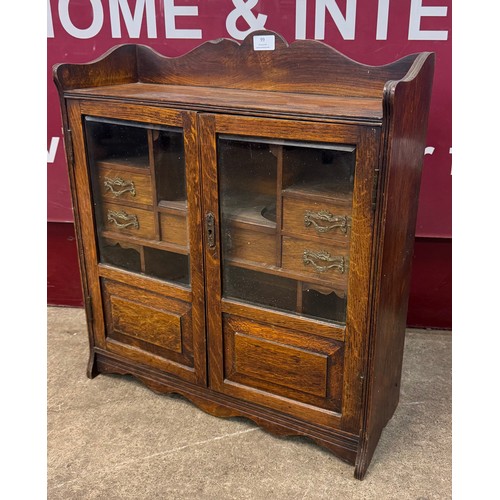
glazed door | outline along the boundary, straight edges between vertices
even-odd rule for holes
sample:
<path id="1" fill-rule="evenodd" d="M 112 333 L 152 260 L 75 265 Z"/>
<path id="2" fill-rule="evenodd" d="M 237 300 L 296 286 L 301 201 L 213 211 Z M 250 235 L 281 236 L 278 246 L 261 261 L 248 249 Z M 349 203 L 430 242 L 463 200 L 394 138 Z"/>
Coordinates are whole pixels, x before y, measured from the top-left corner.
<path id="1" fill-rule="evenodd" d="M 75 157 L 75 174 L 82 229 L 87 236 L 84 250 L 89 279 L 88 287 L 92 299 L 94 339 L 97 348 L 173 374 L 189 381 L 206 384 L 206 368 L 203 273 L 200 222 L 199 170 L 195 115 L 156 108 L 119 104 L 102 106 L 96 102 L 70 102 L 69 110 Z"/>
<path id="2" fill-rule="evenodd" d="M 205 249 L 209 351 L 209 384 L 215 390 L 318 423 L 353 432 L 359 431 L 360 403 L 366 342 L 369 277 L 373 223 L 372 197 L 374 192 L 378 130 L 370 127 L 296 122 L 201 114 L 200 123 L 205 221 Z"/>

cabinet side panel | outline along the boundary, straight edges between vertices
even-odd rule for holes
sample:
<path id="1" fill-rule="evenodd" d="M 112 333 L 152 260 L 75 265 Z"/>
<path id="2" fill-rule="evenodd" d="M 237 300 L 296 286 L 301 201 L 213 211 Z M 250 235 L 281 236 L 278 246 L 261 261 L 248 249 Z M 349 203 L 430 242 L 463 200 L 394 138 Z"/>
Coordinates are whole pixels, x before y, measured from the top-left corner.
<path id="1" fill-rule="evenodd" d="M 406 81 L 387 82 L 385 101 L 387 117 L 385 161 L 386 166 L 380 202 L 382 206 L 379 222 L 379 235 L 374 277 L 374 299 L 368 369 L 368 380 L 365 395 L 365 407 L 364 422 L 357 462 L 355 475 L 360 478 L 364 476 L 383 428 L 394 413 L 399 400 L 401 372 L 413 251 L 421 174 L 425 145 L 434 63 L 434 55 L 428 55 L 418 73 Z"/>

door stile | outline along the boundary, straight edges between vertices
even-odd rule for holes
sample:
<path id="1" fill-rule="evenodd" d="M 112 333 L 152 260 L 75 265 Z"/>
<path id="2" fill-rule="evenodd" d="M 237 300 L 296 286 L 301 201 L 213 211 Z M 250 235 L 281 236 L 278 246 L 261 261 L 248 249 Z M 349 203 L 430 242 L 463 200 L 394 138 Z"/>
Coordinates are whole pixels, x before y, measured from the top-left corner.
<path id="1" fill-rule="evenodd" d="M 86 242 L 83 248 L 87 278 L 87 283 L 92 311 L 93 338 L 95 347 L 105 348 L 105 323 L 102 311 L 102 299 L 97 266 L 98 257 L 93 216 L 92 197 L 90 188 L 91 184 L 88 170 L 81 110 L 79 101 L 68 100 L 67 105 L 69 126 L 71 131 L 74 163 L 73 168 L 75 189 L 80 215 L 80 229 L 82 233 L 82 240 Z"/>
<path id="2" fill-rule="evenodd" d="M 201 113 L 198 117 L 198 125 L 201 163 L 202 171 L 202 192 L 203 214 L 202 220 L 205 270 L 206 322 L 208 362 L 208 380 L 209 386 L 217 390 L 222 388 L 224 375 L 224 349 L 222 335 L 221 285 L 220 234 L 217 165 L 216 125 L 215 115 Z M 208 229 L 213 231 L 212 236 L 209 238 L 207 233 Z M 211 223 L 212 227 L 207 229 L 207 225 Z M 212 237 L 214 241 L 209 241 Z"/>
<path id="3" fill-rule="evenodd" d="M 190 251 L 190 265 L 192 300 L 193 344 L 194 366 L 198 383 L 207 385 L 207 371 L 205 323 L 205 295 L 202 230 L 201 178 L 201 168 L 198 150 L 198 140 L 197 117 L 195 112 L 182 112 L 184 131 L 184 145 L 186 165 L 186 185 L 188 205 L 188 231 Z"/>
<path id="4" fill-rule="evenodd" d="M 349 432 L 358 433 L 360 429 L 361 417 L 363 382 L 368 375 L 365 371 L 369 328 L 369 314 L 370 276 L 372 256 L 372 239 L 374 226 L 373 195 L 376 179 L 376 170 L 378 166 L 378 143 L 380 135 L 380 129 L 373 127 L 360 127 L 357 146 L 356 173 L 353 194 L 353 228 L 356 228 L 356 233 L 351 242 L 351 266 L 349 280 L 349 297 L 347 309 L 345 344 L 344 389 L 342 408 L 342 428 Z"/>

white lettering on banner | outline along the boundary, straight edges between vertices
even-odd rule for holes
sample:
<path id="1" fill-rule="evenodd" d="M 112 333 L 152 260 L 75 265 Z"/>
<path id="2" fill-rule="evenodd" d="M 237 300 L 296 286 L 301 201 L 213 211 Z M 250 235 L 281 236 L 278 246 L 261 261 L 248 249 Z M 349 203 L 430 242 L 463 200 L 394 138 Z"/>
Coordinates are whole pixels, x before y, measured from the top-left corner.
<path id="1" fill-rule="evenodd" d="M 353 40 L 355 36 L 356 10 L 356 0 L 346 0 L 346 9 L 345 18 L 342 14 L 337 4 L 336 0 L 316 0 L 315 27 L 315 39 L 320 40 L 325 40 L 325 19 L 326 9 L 329 12 L 344 40 Z"/>
<path id="2" fill-rule="evenodd" d="M 69 15 L 69 6 L 70 0 L 59 0 L 59 6 L 58 8 L 60 21 L 67 33 L 76 38 L 83 39 L 88 39 L 97 35 L 100 31 L 103 25 L 104 15 L 102 4 L 100 0 L 89 0 L 93 13 L 93 19 L 90 26 L 88 28 L 84 29 L 77 28 L 73 23 Z"/>
<path id="3" fill-rule="evenodd" d="M 410 17 L 408 39 L 411 40 L 448 40 L 448 32 L 444 30 L 435 31 L 433 30 L 420 30 L 420 22 L 422 17 L 447 17 L 447 7 L 443 6 L 422 6 L 422 0 L 411 0 Z"/>
<path id="4" fill-rule="evenodd" d="M 315 0 L 315 39 L 325 40 L 325 25 L 326 9 L 330 13 L 342 37 L 346 40 L 353 40 L 355 36 L 356 14 L 356 0 L 346 0 L 346 7 L 345 18 L 342 14 L 335 0 Z M 422 0 L 411 0 L 411 5 L 409 17 L 409 40 L 448 40 L 448 30 L 420 30 L 420 22 L 422 17 L 447 17 L 447 7 L 441 6 L 422 6 Z M 376 40 L 387 40 L 390 0 L 378 0 L 376 35 Z M 307 9 L 307 0 L 296 0 L 295 38 L 299 40 L 306 39 Z"/>
<path id="5" fill-rule="evenodd" d="M 54 37 L 54 33 L 52 15 L 52 11 L 50 5 L 50 0 L 47 0 L 47 36 L 48 38 L 52 38 Z"/>
<path id="6" fill-rule="evenodd" d="M 112 38 L 139 38 L 145 23 L 148 38 L 153 39 L 158 37 L 158 24 L 164 16 L 165 34 L 166 39 L 203 39 L 202 29 L 181 29 L 176 27 L 176 19 L 180 17 L 197 17 L 199 14 L 197 5 L 176 5 L 176 0 L 86 0 L 91 17 L 90 25 L 86 27 L 77 27 L 74 23 L 78 19 L 70 17 L 70 0 L 53 0 L 53 4 L 59 5 L 57 9 L 62 27 L 69 35 L 79 39 L 88 39 L 99 35 L 103 27 L 105 19 L 104 9 L 109 8 L 109 19 Z M 314 39 L 324 40 L 328 16 L 332 20 L 344 40 L 354 40 L 357 20 L 357 0 L 345 0 L 345 13 L 342 13 L 337 0 L 313 0 L 314 4 Z M 269 16 L 251 11 L 258 5 L 259 0 L 231 0 L 234 8 L 226 17 L 226 28 L 229 35 L 236 39 L 241 40 L 252 32 L 264 28 Z M 410 0 L 408 24 L 408 40 L 448 40 L 448 30 L 421 30 L 422 18 L 446 18 L 449 10 L 446 6 L 429 6 L 423 5 L 424 0 Z M 390 0 L 377 0 L 376 40 L 387 40 L 389 23 Z M 297 40 L 306 39 L 307 12 L 308 0 L 295 0 L 295 36 Z M 53 11 L 49 0 L 47 0 L 47 38 L 54 38 Z M 392 20 L 401 24 L 402 16 L 400 15 Z M 248 29 L 242 29 L 242 21 L 248 25 Z M 126 27 L 122 34 L 122 25 Z"/>
<path id="7" fill-rule="evenodd" d="M 296 0 L 296 13 L 295 36 L 297 40 L 302 40 L 306 38 L 306 29 L 307 7 L 307 0 Z"/>
<path id="8" fill-rule="evenodd" d="M 267 15 L 259 13 L 256 17 L 252 11 L 252 10 L 257 4 L 259 0 L 231 0 L 235 8 L 230 12 L 226 19 L 226 28 L 229 34 L 234 38 L 241 40 L 245 38 L 245 36 L 254 31 L 264 29 L 265 23 L 267 19 Z M 243 31 L 236 26 L 237 20 L 241 17 L 243 18 L 249 27 L 247 30 Z"/>
<path id="9" fill-rule="evenodd" d="M 174 0 L 164 0 L 165 20 L 166 38 L 178 39 L 182 38 L 193 39 L 202 39 L 202 30 L 198 29 L 177 29 L 175 25 L 175 18 L 179 16 L 198 16 L 198 6 L 174 6 Z"/>
<path id="10" fill-rule="evenodd" d="M 390 0 L 379 0 L 378 10 L 377 15 L 377 21 L 376 40 L 387 40 L 388 23 L 389 11 L 389 6 Z"/>
<path id="11" fill-rule="evenodd" d="M 52 137 L 51 140 L 49 148 L 47 154 L 47 163 L 52 163 L 55 161 L 55 157 L 57 152 L 59 143 L 60 141 L 60 137 Z"/>
<path id="12" fill-rule="evenodd" d="M 432 155 L 434 153 L 435 149 L 434 147 L 430 146 L 429 146 L 425 148 L 425 150 L 424 154 L 427 155 Z"/>
<path id="13" fill-rule="evenodd" d="M 137 0 L 135 6 L 134 14 L 132 15 L 131 9 L 127 0 L 109 0 L 109 4 L 111 28 L 112 38 L 121 38 L 121 33 L 120 10 L 130 38 L 139 38 L 143 21 L 145 11 L 146 13 L 146 22 L 148 38 L 157 38 L 155 0 Z"/>

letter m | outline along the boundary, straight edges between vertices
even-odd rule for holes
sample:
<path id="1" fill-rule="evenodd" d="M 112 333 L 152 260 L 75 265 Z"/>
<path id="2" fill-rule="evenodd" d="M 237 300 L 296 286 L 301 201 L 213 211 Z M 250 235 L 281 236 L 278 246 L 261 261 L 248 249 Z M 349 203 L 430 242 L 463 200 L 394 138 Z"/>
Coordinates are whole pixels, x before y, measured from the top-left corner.
<path id="1" fill-rule="evenodd" d="M 149 38 L 157 38 L 155 7 L 155 0 L 136 0 L 134 12 L 132 15 L 131 9 L 127 0 L 109 0 L 111 26 L 112 38 L 121 38 L 121 34 L 120 11 L 130 38 L 139 38 L 144 16 L 146 12 L 147 33 Z"/>

